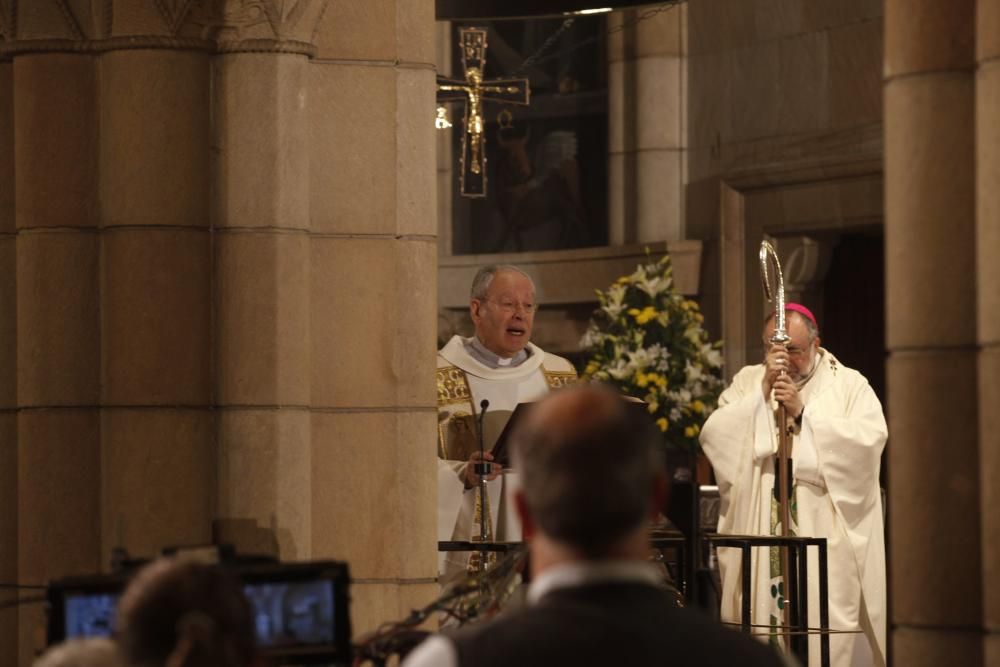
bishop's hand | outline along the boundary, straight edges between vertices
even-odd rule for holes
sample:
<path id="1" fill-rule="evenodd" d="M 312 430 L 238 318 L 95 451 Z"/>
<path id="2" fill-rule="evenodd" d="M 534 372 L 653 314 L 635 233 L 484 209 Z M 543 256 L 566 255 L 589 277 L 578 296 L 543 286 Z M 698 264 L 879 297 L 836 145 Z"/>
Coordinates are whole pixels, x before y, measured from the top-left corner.
<path id="1" fill-rule="evenodd" d="M 769 401 L 776 381 L 783 374 L 787 375 L 787 371 L 790 367 L 790 357 L 785 346 L 778 344 L 771 344 L 767 352 L 765 359 L 765 371 L 762 383 L 762 390 L 765 401 Z"/>
<path id="2" fill-rule="evenodd" d="M 775 400 L 779 403 L 785 406 L 789 416 L 797 419 L 801 414 L 804 408 L 804 405 L 796 385 L 787 374 L 781 374 L 774 381 L 773 388 Z"/>
<path id="3" fill-rule="evenodd" d="M 470 489 L 478 485 L 480 480 L 479 476 L 475 471 L 475 465 L 482 460 L 492 462 L 494 457 L 489 452 L 485 453 L 485 458 L 482 458 L 479 451 L 474 451 L 471 455 L 463 470 L 462 478 L 465 485 L 466 489 Z M 502 471 L 502 465 L 498 463 L 490 463 L 490 473 L 485 477 L 488 481 L 496 478 Z"/>

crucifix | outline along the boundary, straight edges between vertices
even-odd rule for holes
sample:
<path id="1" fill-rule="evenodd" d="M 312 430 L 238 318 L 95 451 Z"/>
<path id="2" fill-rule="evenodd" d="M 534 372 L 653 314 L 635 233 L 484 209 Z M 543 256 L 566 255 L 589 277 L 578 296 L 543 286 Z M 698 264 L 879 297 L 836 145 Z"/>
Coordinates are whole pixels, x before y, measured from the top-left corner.
<path id="1" fill-rule="evenodd" d="M 437 76 L 437 102 L 444 103 L 457 101 L 464 103 L 464 111 L 460 182 L 462 195 L 468 197 L 485 197 L 487 184 L 483 106 L 485 102 L 500 102 L 508 104 L 528 105 L 530 95 L 529 81 L 525 79 L 498 79 L 484 80 L 487 43 L 487 31 L 479 28 L 458 28 L 465 79 L 461 80 Z"/>

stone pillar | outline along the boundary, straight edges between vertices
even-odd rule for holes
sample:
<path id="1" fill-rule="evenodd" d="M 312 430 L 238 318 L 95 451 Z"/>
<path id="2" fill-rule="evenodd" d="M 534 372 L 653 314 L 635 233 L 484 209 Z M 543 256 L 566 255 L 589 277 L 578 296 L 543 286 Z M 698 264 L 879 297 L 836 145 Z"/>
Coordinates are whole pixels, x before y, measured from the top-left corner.
<path id="1" fill-rule="evenodd" d="M 312 557 L 313 481 L 311 477 L 310 376 L 310 236 L 309 188 L 310 184 L 308 58 L 301 54 L 236 52 L 217 56 L 214 69 L 215 145 L 218 151 L 214 203 L 216 286 L 216 374 L 220 476 L 218 494 L 219 512 L 218 537 L 249 553 L 269 553 L 287 560 Z"/>
<path id="2" fill-rule="evenodd" d="M 986 632 L 984 649 L 985 665 L 1000 666 L 1000 516 L 995 509 L 1000 503 L 1000 490 L 995 481 L 1000 474 L 1000 379 L 1000 264 L 997 260 L 997 251 L 1000 247 L 1000 195 L 995 186 L 1000 178 L 1000 20 L 1000 0 L 980 0 L 977 4 L 977 40 L 976 125 L 977 213 L 976 248 L 978 335 L 979 352 L 978 367 L 979 385 L 980 477 L 983 580 L 983 624 Z"/>
<path id="3" fill-rule="evenodd" d="M 16 5 L 16 22 L 0 8 L 0 36 L 19 30 L 1 49 L 13 62 L 0 65 L 0 182 L 16 183 L 0 193 L 0 575 L 31 583 L 106 568 L 111 548 L 121 545 L 137 555 L 154 555 L 165 546 L 232 539 L 242 550 L 271 552 L 286 560 L 339 558 L 353 567 L 355 629 L 361 632 L 403 615 L 436 594 L 435 432 L 436 214 L 434 155 L 433 3 L 428 0 L 359 6 L 355 2 L 153 3 L 142 0 L 82 4 L 40 0 Z M 19 610 L 19 665 L 27 665 L 40 645 L 40 606 Z M 0 617 L 4 661 L 12 627 Z"/>
<path id="4" fill-rule="evenodd" d="M 436 502 L 434 441 L 436 414 L 433 378 L 436 319 L 436 196 L 434 116 L 435 60 L 433 2 L 400 0 L 363 5 L 347 0 L 336 0 L 330 4 L 317 33 L 317 54 L 308 67 L 310 111 L 311 357 L 312 553 L 347 560 L 352 566 L 354 631 L 361 634 L 388 618 L 399 618 L 436 595 Z"/>
<path id="5" fill-rule="evenodd" d="M 210 306 L 211 264 L 209 225 L 209 55 L 201 50 L 112 50 L 100 55 L 101 355 L 102 561 L 119 544 L 138 554 L 155 554 L 168 545 L 206 543 L 210 540 L 214 462 L 211 403 Z"/>
<path id="6" fill-rule="evenodd" d="M 14 146 L 17 289 L 18 513 L 18 580 L 23 583 L 38 584 L 59 576 L 96 572 L 102 563 L 100 505 L 100 326 L 98 182 L 98 141 L 97 56 L 54 52 L 14 55 Z M 38 605 L 20 607 L 20 664 L 27 665 L 40 645 L 39 629 L 44 617 Z"/>
<path id="7" fill-rule="evenodd" d="M 976 333 L 975 204 L 974 2 L 970 0 L 943 3 L 932 0 L 888 0 L 886 4 L 885 91 L 886 239 L 889 451 L 889 529 L 894 663 L 899 665 L 982 664 L 978 410 Z"/>
<path id="8" fill-rule="evenodd" d="M 685 130 L 684 126 L 685 36 L 686 3 L 667 8 L 650 18 L 636 22 L 644 9 L 610 13 L 607 26 L 612 33 L 608 45 L 609 181 L 608 187 L 610 244 L 618 245 L 627 243 L 680 240 L 684 238 L 684 206 L 683 199 Z"/>
<path id="9" fill-rule="evenodd" d="M 16 406 L 17 386 L 16 363 L 17 346 L 16 329 L 16 239 L 14 192 L 13 113 L 13 69 L 10 60 L 0 60 L 0 183 L 7 184 L 0 189 L 0 581 L 7 583 L 16 582 L 18 578 L 17 523 L 17 437 Z M 6 647 L 0 658 L 0 667 L 14 667 L 17 656 L 17 608 L 0 610 L 0 646 Z M 0 600 L 14 599 L 16 592 L 6 590 Z"/>

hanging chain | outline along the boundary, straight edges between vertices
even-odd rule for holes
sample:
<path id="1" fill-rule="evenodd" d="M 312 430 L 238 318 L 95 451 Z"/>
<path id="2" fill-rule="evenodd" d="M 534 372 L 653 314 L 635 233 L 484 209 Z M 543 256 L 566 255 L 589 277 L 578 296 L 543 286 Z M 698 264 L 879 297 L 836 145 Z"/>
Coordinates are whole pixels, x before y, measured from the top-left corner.
<path id="1" fill-rule="evenodd" d="M 548 57 L 541 58 L 549 51 L 559 38 L 564 33 L 574 24 L 575 18 L 571 17 L 564 20 L 561 24 L 545 41 L 538 49 L 524 60 L 516 69 L 511 72 L 510 76 L 515 77 L 523 74 L 534 65 L 540 62 L 546 62 L 552 59 L 572 52 L 595 41 L 595 38 L 588 38 Z M 629 21 L 625 21 L 607 31 L 605 35 L 611 35 L 633 27 L 646 20 L 651 19 L 657 15 L 679 4 L 680 0 L 669 0 L 662 4 L 647 8 Z M 508 123 L 510 119 L 510 111 L 505 109 L 508 115 Z"/>
<path id="2" fill-rule="evenodd" d="M 633 27 L 641 22 L 652 18 L 678 4 L 681 0 L 672 0 L 663 4 L 646 9 L 630 21 L 625 21 L 621 24 L 609 29 L 606 34 L 610 35 Z"/>
<path id="3" fill-rule="evenodd" d="M 594 38 L 589 38 L 580 43 L 571 46 L 564 50 L 543 59 L 542 56 L 548 52 L 559 37 L 574 24 L 575 18 L 567 18 L 562 23 L 546 40 L 541 47 L 528 57 L 512 72 L 511 76 L 520 75 L 539 62 L 543 62 L 576 50 L 594 41 Z M 631 28 L 646 20 L 651 19 L 657 15 L 679 4 L 680 0 L 670 0 L 661 4 L 646 9 L 629 21 L 625 21 L 607 31 L 605 35 L 611 35 Z"/>
<path id="4" fill-rule="evenodd" d="M 574 18 L 567 18 L 562 23 L 558 29 L 543 43 L 541 47 L 528 57 L 522 63 L 517 69 L 512 72 L 513 77 L 529 69 L 545 52 L 549 50 L 556 41 L 574 22 Z"/>

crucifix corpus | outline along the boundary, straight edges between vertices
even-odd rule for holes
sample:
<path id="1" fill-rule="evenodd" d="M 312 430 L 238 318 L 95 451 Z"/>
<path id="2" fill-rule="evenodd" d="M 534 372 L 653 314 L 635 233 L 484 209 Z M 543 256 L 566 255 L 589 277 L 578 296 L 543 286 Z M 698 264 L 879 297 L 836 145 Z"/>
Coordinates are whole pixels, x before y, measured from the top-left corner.
<path id="1" fill-rule="evenodd" d="M 464 102 L 464 111 L 460 182 L 462 195 L 468 197 L 485 197 L 487 184 L 483 106 L 485 102 L 498 102 L 507 104 L 528 105 L 530 96 L 529 80 L 521 78 L 484 80 L 487 44 L 487 31 L 479 28 L 459 28 L 459 35 L 465 79 L 460 80 L 437 76 L 437 103 Z"/>

